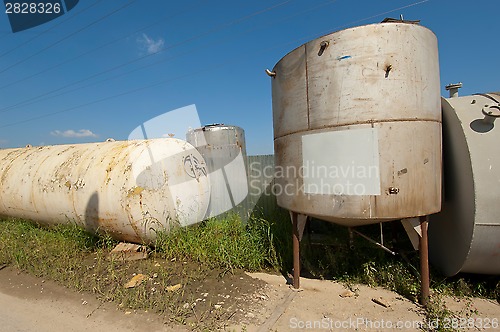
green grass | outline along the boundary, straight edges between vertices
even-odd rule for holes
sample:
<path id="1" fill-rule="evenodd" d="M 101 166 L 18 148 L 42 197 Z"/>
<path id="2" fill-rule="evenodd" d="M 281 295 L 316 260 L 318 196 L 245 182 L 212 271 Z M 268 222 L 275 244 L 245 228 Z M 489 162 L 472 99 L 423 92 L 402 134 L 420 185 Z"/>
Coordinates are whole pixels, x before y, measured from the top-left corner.
<path id="1" fill-rule="evenodd" d="M 374 287 L 383 287 L 395 291 L 416 303 L 420 290 L 420 282 L 415 267 L 419 265 L 418 256 L 414 254 L 410 258 L 410 264 L 398 256 L 394 256 L 376 247 L 358 236 L 354 238 L 354 249 L 350 248 L 348 231 L 345 227 L 328 225 L 326 232 L 331 235 L 330 240 L 331 245 L 312 244 L 308 243 L 308 236 L 304 237 L 302 245 L 302 265 L 313 277 L 336 280 L 344 283 L 349 287 L 354 284 L 364 284 Z M 369 226 L 362 228 L 362 232 L 368 234 L 373 233 L 371 237 L 376 239 L 378 227 Z"/>
<path id="2" fill-rule="evenodd" d="M 213 218 L 192 227 L 178 228 L 169 233 L 159 232 L 155 243 L 156 252 L 168 259 L 188 259 L 192 261 L 205 264 L 210 268 L 243 269 L 254 271 L 269 267 L 279 268 L 281 262 L 274 244 L 274 237 L 270 222 L 260 218 L 250 220 L 246 225 L 242 224 L 240 218 L 236 215 L 231 215 L 222 220 Z"/>
<path id="3" fill-rule="evenodd" d="M 56 280 L 68 278 L 68 274 L 60 273 L 63 271 L 72 271 L 75 267 L 85 255 L 94 249 L 100 246 L 101 239 L 86 232 L 78 227 L 70 225 L 60 226 L 56 226 L 50 229 L 42 229 L 33 224 L 26 221 L 13 219 L 9 219 L 0 223 L 0 263 L 12 264 L 21 270 L 29 272 L 37 276 L 46 275 L 51 277 Z M 59 262 L 64 262 L 62 266 Z"/>
<path id="4" fill-rule="evenodd" d="M 165 287 L 175 284 L 193 285 L 209 276 L 214 270 L 223 275 L 236 269 L 255 271 L 272 269 L 284 273 L 290 273 L 292 268 L 291 223 L 287 213 L 277 211 L 271 215 L 254 216 L 244 225 L 237 215 L 229 215 L 221 219 L 211 219 L 191 227 L 174 229 L 169 233 L 158 233 L 151 254 L 151 259 L 135 262 L 125 262 L 110 260 L 107 254 L 118 243 L 107 235 L 93 235 L 73 225 L 61 225 L 48 228 L 42 228 L 30 222 L 17 219 L 0 220 L 0 265 L 7 264 L 34 275 L 54 280 L 65 286 L 81 291 L 93 292 L 104 301 L 114 301 L 124 308 L 151 310 L 164 313 L 173 321 L 185 323 L 194 317 L 190 309 L 183 309 L 181 303 L 192 301 L 193 294 L 183 290 L 179 292 L 166 292 Z M 301 259 L 304 272 L 313 277 L 337 280 L 352 288 L 358 283 L 388 288 L 416 302 L 420 291 L 418 272 L 419 261 L 418 254 L 412 250 L 408 241 L 403 235 L 397 242 L 401 250 L 408 253 L 405 260 L 381 250 L 357 235 L 354 239 L 354 249 L 350 249 L 349 236 L 346 228 L 326 223 L 321 225 L 321 232 L 328 234 L 331 245 L 310 243 L 308 234 L 304 236 L 301 246 Z M 500 278 L 496 276 L 459 275 L 452 278 L 445 278 L 431 268 L 431 286 L 435 294 L 427 310 L 428 318 L 443 318 L 455 314 L 448 311 L 441 301 L 441 295 L 451 295 L 466 297 L 476 296 L 500 300 Z M 149 277 L 144 286 L 125 290 L 122 285 L 132 277 L 134 273 L 142 273 Z M 361 227 L 362 232 L 374 238 L 378 237 L 378 226 Z M 391 247 L 390 240 L 385 243 Z"/>
<path id="5" fill-rule="evenodd" d="M 20 219 L 0 219 L 0 266 L 6 264 L 39 277 L 53 280 L 64 286 L 80 291 L 91 292 L 103 301 L 113 301 L 125 310 L 146 310 L 159 313 L 169 322 L 181 323 L 199 330 L 214 330 L 225 324 L 228 313 L 213 311 L 211 306 L 218 301 L 214 285 L 228 273 L 232 274 L 236 268 L 253 271 L 267 269 L 279 269 L 290 256 L 285 246 L 290 242 L 273 234 L 287 234 L 279 229 L 289 225 L 276 219 L 272 221 L 262 218 L 253 218 L 244 225 L 237 216 L 229 216 L 222 220 L 211 219 L 193 227 L 175 229 L 170 233 L 159 233 L 155 244 L 150 253 L 150 259 L 139 261 L 126 262 L 110 259 L 108 253 L 118 242 L 105 234 L 93 235 L 74 225 L 60 225 L 48 228 Z M 195 309 L 183 307 L 185 303 L 192 303 L 200 296 L 201 286 L 213 290 L 203 307 L 200 302 Z M 148 276 L 141 286 L 126 290 L 123 286 L 136 273 Z M 167 287 L 181 283 L 182 287 L 178 292 L 168 292 Z M 205 283 L 211 280 L 212 285 Z"/>
<path id="6" fill-rule="evenodd" d="M 349 237 L 347 228 L 327 223 L 318 223 L 321 232 L 329 235 L 330 245 L 311 245 L 308 241 L 308 237 L 304 236 L 302 243 L 302 265 L 313 277 L 337 280 L 349 285 L 359 283 L 386 288 L 397 292 L 407 298 L 416 302 L 420 292 L 420 279 L 419 275 L 420 263 L 418 252 L 413 250 L 409 241 L 398 224 L 394 225 L 398 232 L 397 243 L 393 243 L 391 239 L 386 238 L 385 243 L 387 247 L 397 247 L 402 254 L 394 256 L 382 250 L 359 236 L 354 236 L 354 249 L 350 249 Z M 430 268 L 431 288 L 444 295 L 467 297 L 480 297 L 500 300 L 500 276 L 462 274 L 449 278 L 443 276 L 431 266 Z M 358 230 L 374 239 L 379 239 L 379 225 L 374 225 L 358 227 Z M 385 230 L 386 236 L 390 233 L 387 225 Z"/>
<path id="7" fill-rule="evenodd" d="M 462 330 L 458 328 L 463 324 L 463 320 L 467 320 L 478 315 L 478 311 L 473 306 L 473 301 L 469 298 L 464 298 L 465 304 L 462 310 L 455 312 L 448 309 L 446 305 L 443 296 L 446 295 L 436 291 L 434 295 L 431 298 L 426 308 L 426 316 L 429 327 L 432 331 L 445 332 L 452 332 Z M 462 323 L 458 324 L 458 322 L 462 322 Z M 452 325 L 456 324 L 456 326 Z"/>
<path id="8" fill-rule="evenodd" d="M 198 306 L 196 315 L 191 308 L 183 308 L 184 303 L 193 301 L 199 294 L 199 286 L 208 278 L 217 279 L 220 271 L 216 269 L 228 265 L 212 261 L 207 264 L 194 264 L 192 260 L 169 261 L 169 256 L 159 248 L 151 253 L 150 259 L 138 261 L 125 262 L 110 258 L 108 253 L 118 242 L 105 235 L 95 236 L 73 225 L 61 225 L 49 228 L 42 228 L 27 221 L 16 219 L 0 220 L 0 266 L 6 264 L 39 277 L 53 280 L 64 286 L 80 291 L 91 292 L 103 301 L 113 301 L 125 310 L 146 310 L 159 313 L 169 322 L 175 322 L 197 327 L 202 330 L 214 330 L 220 322 L 212 317 L 222 315 L 218 313 L 212 315 L 210 298 L 207 298 L 207 304 L 205 308 Z M 247 253 L 248 259 L 243 256 L 229 259 L 245 267 L 262 265 L 262 255 L 256 258 L 256 253 Z M 143 274 L 148 276 L 142 285 L 128 290 L 122 286 L 136 274 Z M 211 231 L 232 233 L 234 242 L 239 239 L 237 234 L 242 232 L 228 226 L 238 226 L 232 221 L 227 227 L 217 226 Z M 234 244 L 230 241 L 224 244 L 229 246 L 224 257 L 235 252 Z M 169 292 L 166 287 L 181 283 L 182 287 L 179 291 Z M 254 251 L 261 245 L 257 242 L 254 246 Z M 241 245 L 249 246 L 249 239 Z M 178 252 L 175 257 L 182 257 Z"/>

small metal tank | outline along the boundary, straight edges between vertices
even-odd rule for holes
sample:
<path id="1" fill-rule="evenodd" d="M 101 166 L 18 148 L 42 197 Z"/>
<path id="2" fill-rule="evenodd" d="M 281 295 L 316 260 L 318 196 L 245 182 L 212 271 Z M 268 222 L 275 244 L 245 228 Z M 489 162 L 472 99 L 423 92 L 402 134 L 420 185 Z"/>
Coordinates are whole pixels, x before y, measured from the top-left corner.
<path id="1" fill-rule="evenodd" d="M 242 128 L 235 126 L 220 124 L 214 124 L 188 131 L 187 135 L 187 141 L 195 147 L 201 154 L 205 160 L 210 180 L 210 201 L 206 217 L 214 217 L 219 215 L 232 209 L 244 200 L 248 193 L 248 188 L 246 166 L 246 148 L 244 132 Z"/>
<path id="2" fill-rule="evenodd" d="M 160 139 L 33 147 L 0 150 L 0 215 L 31 219 L 46 224 L 76 223 L 90 231 L 103 231 L 120 240 L 135 242 L 149 242 L 155 238 L 157 229 L 168 230 L 177 223 L 183 226 L 200 222 L 204 216 L 208 207 L 210 188 L 203 158 L 193 146 L 180 139 Z"/>
<path id="3" fill-rule="evenodd" d="M 443 208 L 441 212 L 431 217 L 429 224 L 429 260 L 446 275 L 450 276 L 460 272 L 466 272 L 488 274 L 500 274 L 500 156 L 495 148 L 500 140 L 500 122 L 494 122 L 500 115 L 500 93 L 485 94 L 442 99 L 443 121 L 443 147 L 444 193 Z"/>
<path id="4" fill-rule="evenodd" d="M 431 31 L 416 24 L 397 22 L 356 27 L 329 34 L 304 44 L 283 57 L 268 74 L 272 77 L 272 85 L 276 179 L 278 205 L 291 211 L 348 226 L 353 226 L 438 213 L 441 205 L 441 107 L 437 39 Z"/>

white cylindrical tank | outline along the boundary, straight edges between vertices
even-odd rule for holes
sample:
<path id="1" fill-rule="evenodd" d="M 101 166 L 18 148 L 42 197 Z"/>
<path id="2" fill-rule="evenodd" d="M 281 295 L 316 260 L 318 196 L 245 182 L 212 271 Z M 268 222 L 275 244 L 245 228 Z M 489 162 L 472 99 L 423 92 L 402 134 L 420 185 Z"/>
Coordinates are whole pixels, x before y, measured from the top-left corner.
<path id="1" fill-rule="evenodd" d="M 276 178 L 275 189 L 278 205 L 292 211 L 349 226 L 353 226 L 438 213 L 441 203 L 441 116 L 439 70 L 437 40 L 431 31 L 419 25 L 399 22 L 362 26 L 339 31 L 311 41 L 292 51 L 279 61 L 271 73 L 272 83 Z"/>
<path id="2" fill-rule="evenodd" d="M 214 217 L 231 210 L 244 200 L 248 193 L 248 188 L 246 166 L 246 148 L 244 131 L 241 127 L 221 124 L 213 124 L 191 130 L 186 134 L 188 142 L 194 146 L 201 154 L 205 160 L 209 174 L 211 191 L 210 197 L 210 201 L 206 217 Z"/>
<path id="3" fill-rule="evenodd" d="M 495 121 L 500 115 L 500 93 L 442 99 L 443 121 L 443 149 L 444 193 L 443 208 L 441 212 L 431 217 L 429 224 L 429 260 L 446 275 L 450 276 L 460 272 L 466 272 L 488 274 L 500 274 L 500 155 L 496 147 L 500 139 L 500 129 L 496 128 L 500 123 Z"/>
<path id="4" fill-rule="evenodd" d="M 75 223 L 91 231 L 107 232 L 117 239 L 132 242 L 148 242 L 153 240 L 158 229 L 168 230 L 176 224 L 184 226 L 202 221 L 208 206 L 210 189 L 204 160 L 197 150 L 187 142 L 177 139 L 160 139 L 129 141 L 111 141 L 99 143 L 47 146 L 0 150 L 0 215 L 31 219 L 44 224 Z"/>

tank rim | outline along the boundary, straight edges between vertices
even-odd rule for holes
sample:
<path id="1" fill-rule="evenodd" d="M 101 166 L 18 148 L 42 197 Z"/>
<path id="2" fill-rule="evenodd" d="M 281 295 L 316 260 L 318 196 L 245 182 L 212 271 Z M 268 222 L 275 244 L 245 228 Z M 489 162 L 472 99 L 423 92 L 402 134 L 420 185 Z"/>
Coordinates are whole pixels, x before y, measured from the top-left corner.
<path id="1" fill-rule="evenodd" d="M 325 36 L 329 36 L 333 34 L 339 33 L 344 31 L 356 29 L 360 29 L 375 26 L 392 26 L 396 25 L 405 26 L 414 26 L 420 28 L 427 29 L 437 40 L 437 37 L 433 31 L 429 28 L 425 26 L 418 24 L 407 22 L 383 22 L 381 23 L 373 23 L 369 24 L 350 27 L 338 30 L 333 31 L 319 36 L 309 40 L 294 48 L 284 55 L 281 59 L 277 61 L 273 67 L 272 71 L 274 72 L 279 63 L 285 58 L 289 55 L 297 50 L 302 47 L 304 47 L 308 44 L 318 39 L 324 38 Z"/>

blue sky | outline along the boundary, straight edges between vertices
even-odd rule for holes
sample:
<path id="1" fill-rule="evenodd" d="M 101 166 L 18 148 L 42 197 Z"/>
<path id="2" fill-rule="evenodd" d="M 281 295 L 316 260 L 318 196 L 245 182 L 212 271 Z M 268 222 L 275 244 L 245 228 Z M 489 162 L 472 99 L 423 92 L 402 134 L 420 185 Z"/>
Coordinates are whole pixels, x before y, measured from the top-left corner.
<path id="1" fill-rule="evenodd" d="M 446 95 L 444 85 L 461 81 L 464 85 L 459 93 L 467 94 L 500 90 L 498 58 L 500 49 L 498 42 L 500 1 L 388 0 L 333 1 L 323 0 L 214 1 L 116 0 L 82 0 L 72 11 L 46 24 L 13 34 L 3 10 L 0 14 L 0 147 L 18 147 L 28 144 L 39 145 L 102 141 L 109 137 L 126 140 L 131 131 L 145 121 L 169 111 L 192 104 L 196 105 L 202 124 L 221 123 L 237 125 L 245 129 L 249 155 L 273 153 L 271 82 L 263 70 L 270 68 L 288 52 L 306 42 L 325 34 L 349 27 L 380 22 L 384 17 L 397 17 L 401 14 L 408 20 L 419 20 L 437 35 L 439 44 L 442 94 Z"/>

